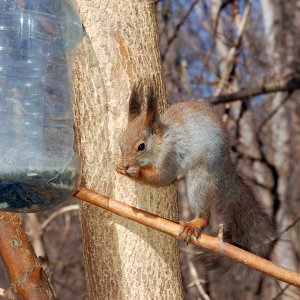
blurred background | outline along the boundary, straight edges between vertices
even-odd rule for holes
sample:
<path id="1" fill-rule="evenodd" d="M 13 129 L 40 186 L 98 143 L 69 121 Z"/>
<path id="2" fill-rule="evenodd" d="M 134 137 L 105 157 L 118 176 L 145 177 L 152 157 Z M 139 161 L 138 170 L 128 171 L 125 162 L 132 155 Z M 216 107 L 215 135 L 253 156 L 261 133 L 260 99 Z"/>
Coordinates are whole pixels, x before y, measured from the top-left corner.
<path id="1" fill-rule="evenodd" d="M 299 245 L 300 231 L 300 135 L 300 1 L 294 0 L 240 0 L 164 0 L 156 2 L 164 78 L 170 104 L 181 101 L 192 100 L 203 98 L 214 105 L 222 117 L 229 133 L 232 159 L 241 174 L 254 189 L 258 199 L 263 203 L 276 223 L 278 230 L 277 243 L 272 254 L 272 260 L 281 265 L 300 272 L 300 249 Z M 42 257 L 48 270 L 48 275 L 59 299 L 85 299 L 86 295 L 78 207 L 78 202 L 74 199 L 70 199 L 61 206 L 45 213 L 21 215 L 38 256 Z M 181 263 L 185 295 L 186 299 L 300 299 L 300 290 L 258 273 L 254 272 L 249 280 L 230 275 L 220 276 L 212 272 L 205 271 L 197 259 L 197 254 L 202 251 L 181 242 Z M 184 186 L 179 185 L 179 195 L 180 219 L 187 220 L 192 218 L 184 192 Z M 9 285 L 5 272 L 0 272 L 0 287 L 8 289 Z M 218 219 L 215 215 L 214 221 L 209 229 L 210 233 L 217 233 Z M 0 261 L 0 269 L 4 269 Z"/>
<path id="2" fill-rule="evenodd" d="M 298 163 L 300 156 L 300 133 L 299 66 L 300 48 L 298 36 L 300 32 L 300 1 L 293 0 L 289 1 L 272 0 L 234 1 L 217 0 L 205 1 L 174 1 L 166 0 L 158 2 L 158 15 L 162 57 L 166 87 L 171 102 L 203 98 L 212 103 L 223 103 L 215 106 L 221 115 L 229 133 L 232 159 L 241 174 L 254 189 L 258 199 L 267 207 L 269 213 L 277 223 L 278 232 L 277 243 L 272 255 L 273 261 L 299 272 L 300 194 L 299 185 L 300 167 Z M 197 260 L 197 250 L 192 247 L 181 245 L 182 267 L 186 299 L 300 299 L 299 290 L 254 272 L 250 280 L 245 281 L 241 278 L 229 276 L 220 277 L 212 272 L 205 272 Z M 182 220 L 190 218 L 186 201 L 179 201 Z M 218 222 L 215 217 L 214 228 L 216 233 Z"/>

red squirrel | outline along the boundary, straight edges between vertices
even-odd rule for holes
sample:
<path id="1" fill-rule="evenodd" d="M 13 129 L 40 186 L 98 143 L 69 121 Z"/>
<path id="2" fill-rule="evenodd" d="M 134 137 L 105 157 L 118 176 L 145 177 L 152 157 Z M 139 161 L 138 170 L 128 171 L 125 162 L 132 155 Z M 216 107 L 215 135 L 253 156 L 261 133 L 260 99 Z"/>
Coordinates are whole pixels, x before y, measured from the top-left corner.
<path id="1" fill-rule="evenodd" d="M 223 123 L 210 105 L 202 101 L 183 102 L 173 105 L 160 117 L 158 111 L 158 101 L 154 84 L 150 82 L 144 94 L 143 84 L 134 85 L 129 101 L 128 126 L 122 134 L 119 142 L 122 155 L 122 164 L 116 166 L 116 171 L 121 174 L 140 182 L 156 186 L 162 186 L 169 185 L 182 178 L 186 180 L 187 193 L 190 206 L 195 215 L 195 219 L 184 224 L 183 230 L 180 235 L 188 243 L 193 234 L 198 239 L 202 229 L 208 225 L 212 208 L 222 214 L 225 222 L 225 240 L 233 243 L 242 248 L 264 257 L 268 256 L 273 244 L 275 233 L 275 228 L 270 218 L 255 197 L 250 187 L 241 179 L 233 165 L 230 158 L 227 134 Z M 222 257 L 218 254 L 204 253 L 203 260 L 209 268 L 213 268 L 221 264 L 229 269 L 237 264 L 228 258 Z M 146 113 L 142 113 L 142 98 L 147 100 L 147 108 Z"/>

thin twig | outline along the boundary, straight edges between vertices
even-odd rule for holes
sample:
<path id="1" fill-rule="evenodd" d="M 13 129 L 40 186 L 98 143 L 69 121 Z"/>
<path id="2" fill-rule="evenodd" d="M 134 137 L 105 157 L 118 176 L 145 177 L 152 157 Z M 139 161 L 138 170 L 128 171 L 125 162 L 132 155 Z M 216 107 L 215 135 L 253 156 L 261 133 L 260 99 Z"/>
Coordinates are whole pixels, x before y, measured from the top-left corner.
<path id="1" fill-rule="evenodd" d="M 251 8 L 252 0 L 247 0 L 246 4 L 241 22 L 239 24 L 237 34 L 233 47 L 229 50 L 228 55 L 226 59 L 225 65 L 218 87 L 215 92 L 213 96 L 219 96 L 221 93 L 226 83 L 229 79 L 233 69 L 234 65 L 234 60 L 241 43 L 242 38 Z"/>
<path id="2" fill-rule="evenodd" d="M 278 241 L 281 236 L 295 226 L 300 220 L 300 216 L 298 217 L 289 225 L 280 232 L 279 233 L 275 239 L 274 240 L 274 241 Z"/>
<path id="3" fill-rule="evenodd" d="M 276 265 L 272 262 L 230 244 L 224 242 L 217 238 L 202 233 L 200 239 L 197 240 L 193 235 L 190 242 L 191 244 L 202 247 L 229 257 L 251 268 L 255 269 L 280 280 L 286 282 L 295 286 L 300 287 L 300 274 L 285 268 Z M 169 235 L 180 240 L 180 233 L 183 229 L 183 225 L 181 225 L 153 214 L 147 212 L 113 199 L 109 197 L 83 187 L 82 186 L 74 196 L 89 203 L 103 208 L 122 216 Z"/>
<path id="4" fill-rule="evenodd" d="M 59 215 L 64 214 L 71 211 L 78 211 L 79 209 L 79 205 L 77 204 L 73 205 L 71 205 L 63 207 L 60 209 L 56 211 L 47 218 L 42 224 L 42 230 L 46 230 L 44 229 L 55 219 L 59 216 Z"/>
<path id="5" fill-rule="evenodd" d="M 207 31 L 210 31 L 212 27 L 213 28 L 212 32 L 213 42 L 209 50 L 204 56 L 203 62 L 203 66 L 200 71 L 202 71 L 207 68 L 209 62 L 210 62 L 213 52 L 216 47 L 217 41 L 220 41 L 223 45 L 224 43 L 225 42 L 221 39 L 225 37 L 224 36 L 223 32 L 219 33 L 219 23 L 221 16 L 222 11 L 226 8 L 228 4 L 232 4 L 233 0 L 224 0 L 220 5 L 216 14 L 216 18 L 213 14 L 211 24 L 208 26 Z M 200 18 L 203 16 L 199 13 L 200 9 L 199 8 L 198 10 L 196 5 L 196 11 L 197 11 Z M 201 82 L 203 83 L 202 79 Z"/>
<path id="6" fill-rule="evenodd" d="M 282 296 L 285 292 L 290 286 L 291 285 L 288 285 L 286 286 L 282 289 L 280 291 L 276 296 L 272 298 L 272 300 L 276 300 L 280 298 L 280 296 Z"/>
<path id="7" fill-rule="evenodd" d="M 265 126 L 277 113 L 284 105 L 290 98 L 294 91 L 288 91 L 287 95 L 284 98 L 276 107 L 268 116 L 260 125 L 257 130 L 258 133 L 261 133 L 262 130 Z"/>
<path id="8" fill-rule="evenodd" d="M 46 252 L 42 236 L 43 236 L 43 231 L 41 225 L 41 224 L 36 213 L 29 213 L 25 215 L 26 229 L 28 230 L 27 234 L 31 237 L 31 241 L 36 255 L 41 258 L 44 259 L 46 258 Z"/>
<path id="9" fill-rule="evenodd" d="M 234 1 L 232 0 L 224 0 L 226 1 L 222 1 L 219 8 L 217 12 L 217 14 L 214 20 L 212 20 L 214 24 L 213 25 L 213 32 L 214 42 L 213 47 L 214 47 L 216 43 L 216 39 L 217 35 L 219 22 L 221 15 L 222 10 L 224 10 L 227 6 L 227 5 L 232 3 Z"/>
<path id="10" fill-rule="evenodd" d="M 198 273 L 192 261 L 189 261 L 189 269 L 192 276 L 194 280 L 192 284 L 192 285 L 187 286 L 196 286 L 199 293 L 204 300 L 210 300 L 210 298 L 205 291 L 202 285 L 205 281 L 199 278 Z"/>
<path id="11" fill-rule="evenodd" d="M 300 80 L 295 78 L 288 81 L 283 81 L 275 83 L 263 84 L 256 87 L 252 87 L 248 89 L 242 89 L 239 91 L 233 93 L 216 96 L 211 96 L 205 97 L 201 99 L 210 103 L 214 105 L 219 104 L 233 102 L 239 100 L 246 101 L 253 97 L 265 94 L 280 92 L 292 91 L 295 90 L 300 89 Z"/>
<path id="12" fill-rule="evenodd" d="M 161 58 L 161 59 L 163 62 L 171 46 L 177 37 L 178 33 L 185 22 L 188 18 L 189 16 L 192 12 L 195 6 L 199 0 L 194 0 L 193 2 L 182 18 L 176 26 L 174 30 L 174 32 L 172 36 L 168 39 L 166 47 L 162 53 Z"/>

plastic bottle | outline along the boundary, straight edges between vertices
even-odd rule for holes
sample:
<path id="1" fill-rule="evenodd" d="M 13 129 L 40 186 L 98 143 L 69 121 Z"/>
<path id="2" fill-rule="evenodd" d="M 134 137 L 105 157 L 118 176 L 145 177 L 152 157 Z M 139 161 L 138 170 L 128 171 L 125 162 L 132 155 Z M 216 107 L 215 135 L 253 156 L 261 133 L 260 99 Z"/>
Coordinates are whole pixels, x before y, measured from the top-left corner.
<path id="1" fill-rule="evenodd" d="M 81 24 L 70 0 L 0 0 L 0 7 L 0 209 L 8 211 L 29 212 L 44 210 L 55 205 L 74 193 L 78 185 L 80 170 L 80 161 L 78 156 L 74 151 L 74 141 L 72 97 L 73 97 L 69 63 L 71 53 L 82 37 Z"/>

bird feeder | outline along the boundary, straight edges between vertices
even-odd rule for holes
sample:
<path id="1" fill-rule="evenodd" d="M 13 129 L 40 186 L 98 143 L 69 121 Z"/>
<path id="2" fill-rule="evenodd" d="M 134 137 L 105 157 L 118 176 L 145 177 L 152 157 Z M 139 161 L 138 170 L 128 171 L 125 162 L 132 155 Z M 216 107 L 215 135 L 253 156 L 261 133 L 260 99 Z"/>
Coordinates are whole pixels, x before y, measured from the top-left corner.
<path id="1" fill-rule="evenodd" d="M 74 149 L 74 123 L 72 101 L 73 99 L 71 73 L 72 52 L 82 37 L 81 23 L 70 0 L 0 0 L 0 7 L 0 210 L 20 212 L 33 212 L 47 209 L 61 202 L 74 193 L 78 185 L 80 172 L 80 160 Z"/>

